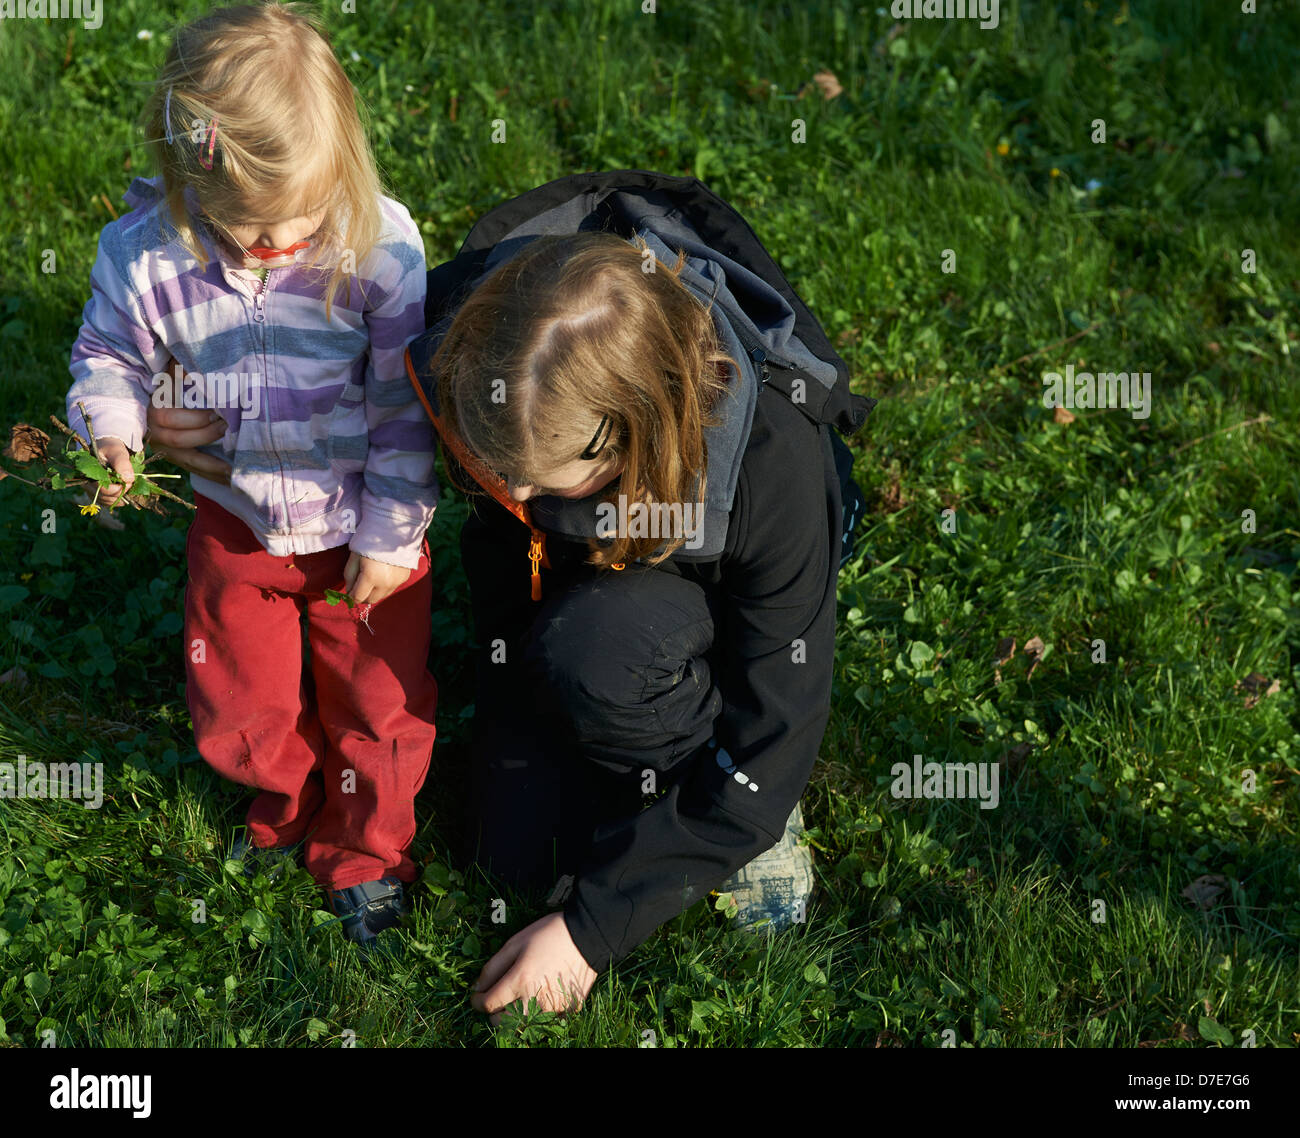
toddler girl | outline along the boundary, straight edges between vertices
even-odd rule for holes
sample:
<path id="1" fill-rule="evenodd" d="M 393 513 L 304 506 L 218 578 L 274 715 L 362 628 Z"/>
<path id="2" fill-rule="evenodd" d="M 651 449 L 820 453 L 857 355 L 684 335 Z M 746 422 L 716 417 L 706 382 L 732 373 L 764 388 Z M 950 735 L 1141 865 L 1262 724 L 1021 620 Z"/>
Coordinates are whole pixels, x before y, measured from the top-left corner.
<path id="1" fill-rule="evenodd" d="M 436 504 L 433 432 L 404 375 L 403 348 L 422 330 L 426 278 L 422 239 L 406 208 L 383 194 L 349 83 L 316 22 L 292 4 L 223 9 L 178 30 L 144 118 L 160 178 L 135 181 L 125 198 L 133 210 L 104 228 L 92 274 L 92 293 L 72 355 L 68 421 L 129 486 L 131 453 L 142 449 L 148 405 L 208 407 L 226 423 L 225 435 L 206 450 L 233 464 L 229 485 L 192 475 L 197 511 L 187 542 L 186 642 L 187 696 L 199 752 L 223 776 L 259 790 L 233 854 L 305 843 L 304 860 L 352 939 L 366 945 L 404 912 L 403 884 L 413 880 L 414 799 L 430 763 L 437 688 L 428 670 L 431 588 L 425 533 Z M 347 590 L 359 607 L 327 604 L 326 589 Z M 302 621 L 310 644 L 310 666 L 303 667 Z M 99 496 L 112 506 L 123 490 Z"/>

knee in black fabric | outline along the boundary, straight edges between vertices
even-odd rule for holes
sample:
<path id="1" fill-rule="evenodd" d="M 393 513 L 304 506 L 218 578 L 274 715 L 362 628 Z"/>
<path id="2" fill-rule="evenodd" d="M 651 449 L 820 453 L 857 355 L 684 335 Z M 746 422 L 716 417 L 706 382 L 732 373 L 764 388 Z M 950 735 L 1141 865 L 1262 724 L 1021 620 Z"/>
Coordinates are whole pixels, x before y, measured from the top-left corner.
<path id="1" fill-rule="evenodd" d="M 602 573 L 553 597 L 539 614 L 525 648 L 524 668 L 539 712 L 550 728 L 588 758 L 612 768 L 666 770 L 709 739 L 722 702 L 712 682 L 708 658 L 714 636 L 713 623 L 702 588 L 669 573 L 649 570 Z"/>

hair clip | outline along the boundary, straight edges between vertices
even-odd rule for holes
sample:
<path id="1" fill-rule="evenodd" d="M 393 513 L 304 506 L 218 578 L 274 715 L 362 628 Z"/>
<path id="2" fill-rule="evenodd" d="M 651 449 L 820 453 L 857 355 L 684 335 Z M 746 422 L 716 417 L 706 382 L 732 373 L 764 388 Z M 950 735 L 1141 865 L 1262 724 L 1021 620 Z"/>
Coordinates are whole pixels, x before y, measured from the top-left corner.
<path id="1" fill-rule="evenodd" d="M 217 126 L 219 121 L 218 117 L 214 116 L 211 123 L 207 147 L 207 158 L 205 162 L 201 152 L 200 151 L 199 160 L 200 164 L 205 169 L 210 171 L 213 167 L 213 155 L 215 146 Z"/>
<path id="2" fill-rule="evenodd" d="M 612 419 L 607 415 L 603 415 L 600 423 L 588 446 L 579 457 L 583 460 L 591 460 L 595 459 L 608 442 L 613 426 Z"/>
<path id="3" fill-rule="evenodd" d="M 163 111 L 166 140 L 169 145 L 174 143 L 175 139 L 171 123 L 171 110 L 172 88 L 170 85 L 166 94 L 164 107 Z"/>

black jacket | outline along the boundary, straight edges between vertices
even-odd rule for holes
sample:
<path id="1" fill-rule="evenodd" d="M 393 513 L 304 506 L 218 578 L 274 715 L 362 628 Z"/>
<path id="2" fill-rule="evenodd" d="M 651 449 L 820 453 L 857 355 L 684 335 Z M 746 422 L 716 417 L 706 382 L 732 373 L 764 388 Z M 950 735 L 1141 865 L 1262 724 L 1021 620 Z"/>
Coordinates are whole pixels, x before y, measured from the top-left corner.
<path id="1" fill-rule="evenodd" d="M 642 237 L 670 265 L 681 248 L 689 257 L 681 279 L 712 311 L 722 345 L 741 365 L 740 383 L 716 413 L 722 421 L 708 432 L 709 485 L 702 546 L 678 551 L 653 571 L 677 573 L 705 589 L 716 615 L 714 680 L 723 699 L 714 739 L 749 781 L 741 783 L 705 751 L 663 797 L 622 825 L 615 841 L 597 842 L 576 880 L 564 914 L 574 942 L 597 971 L 626 955 L 660 926 L 777 841 L 810 776 L 829 715 L 841 522 L 840 488 L 827 421 L 850 431 L 863 421 L 871 402 L 848 393 L 847 369 L 744 222 L 698 183 L 634 170 L 564 178 L 511 200 L 479 219 L 456 260 L 430 271 L 428 330 L 408 352 L 411 378 L 436 416 L 436 385 L 427 365 L 459 303 L 477 283 L 539 235 L 601 229 Z M 502 635 L 509 643 L 537 609 L 527 591 L 529 527 L 488 501 L 466 529 L 466 540 L 489 544 L 506 555 L 473 557 L 476 630 L 480 644 Z M 578 502 L 542 496 L 532 503 L 530 524 L 544 534 L 552 572 L 542 573 L 542 587 L 587 556 L 586 538 L 595 535 L 597 496 Z"/>

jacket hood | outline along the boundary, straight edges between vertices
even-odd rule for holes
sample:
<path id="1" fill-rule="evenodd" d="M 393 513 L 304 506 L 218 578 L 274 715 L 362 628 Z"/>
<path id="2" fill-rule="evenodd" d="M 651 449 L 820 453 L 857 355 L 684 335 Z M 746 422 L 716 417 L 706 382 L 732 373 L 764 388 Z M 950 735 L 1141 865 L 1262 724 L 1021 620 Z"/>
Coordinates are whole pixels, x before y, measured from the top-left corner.
<path id="1" fill-rule="evenodd" d="M 541 236 L 604 230 L 611 215 L 632 220 L 632 241 L 639 236 L 662 262 L 676 264 L 679 249 L 686 255 L 680 279 L 698 300 L 710 309 L 721 346 L 741 367 L 728 395 L 713 409 L 717 424 L 706 429 L 707 475 L 702 527 L 687 548 L 680 548 L 673 556 L 684 561 L 717 559 L 724 549 L 730 515 L 762 381 L 752 352 L 776 367 L 794 368 L 828 389 L 836 383 L 837 369 L 812 353 L 795 332 L 796 314 L 786 298 L 767 282 L 723 252 L 710 246 L 668 198 L 651 189 L 623 189 L 580 192 L 522 220 L 502 235 L 476 263 L 474 273 L 457 283 L 461 298 Z M 543 494 L 529 502 L 534 523 L 548 531 L 577 539 L 596 538 L 603 492 L 575 501 Z M 455 312 L 449 311 L 410 346 L 413 371 L 432 405 L 436 407 L 436 390 L 428 365 Z M 471 248 L 478 225 L 465 246 Z"/>

